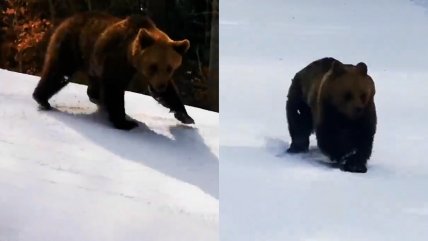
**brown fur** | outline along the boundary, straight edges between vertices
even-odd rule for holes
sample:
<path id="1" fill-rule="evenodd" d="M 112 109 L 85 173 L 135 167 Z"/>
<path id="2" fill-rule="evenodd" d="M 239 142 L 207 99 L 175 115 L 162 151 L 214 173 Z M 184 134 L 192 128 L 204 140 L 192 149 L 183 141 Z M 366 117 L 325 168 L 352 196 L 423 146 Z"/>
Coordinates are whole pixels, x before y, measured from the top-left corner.
<path id="1" fill-rule="evenodd" d="M 318 70 L 319 67 L 317 63 L 314 63 L 313 69 L 309 68 L 303 70 L 299 73 L 300 77 L 296 81 L 301 80 L 300 85 L 302 89 L 302 94 L 310 107 L 314 110 L 313 115 L 315 127 L 323 118 L 322 103 L 329 102 L 342 113 L 346 115 L 350 119 L 357 119 L 362 113 L 355 110 L 362 110 L 372 101 L 375 93 L 375 87 L 372 78 L 367 74 L 367 70 L 364 71 L 363 63 L 360 63 L 360 67 L 352 65 L 345 65 L 336 60 L 328 71 Z"/>
<path id="2" fill-rule="evenodd" d="M 372 142 L 376 126 L 376 116 L 374 104 L 375 86 L 373 80 L 367 73 L 367 66 L 363 63 L 352 65 L 344 64 L 332 58 L 325 58 L 313 62 L 296 74 L 289 89 L 287 105 L 287 115 L 292 142 L 289 152 L 298 152 L 307 150 L 309 143 L 309 136 L 312 131 L 316 132 L 320 149 L 334 160 L 342 162 L 344 157 L 354 151 L 358 154 L 359 148 L 364 155 L 355 162 L 358 164 L 355 170 L 364 170 L 366 162 L 370 155 Z M 355 143 L 355 139 L 368 142 L 367 147 L 362 143 Z M 359 136 L 358 131 L 365 134 L 365 136 Z"/>
<path id="3" fill-rule="evenodd" d="M 130 16 L 123 20 L 104 13 L 91 12 L 76 15 L 69 18 L 59 25 L 52 36 L 47 51 L 41 79 L 33 94 L 34 99 L 45 109 L 51 108 L 47 100 L 67 84 L 67 78 L 71 76 L 77 71 L 84 71 L 89 76 L 88 95 L 91 101 L 104 105 L 114 126 L 121 129 L 130 129 L 136 126 L 135 122 L 125 119 L 124 100 L 124 92 L 133 76 L 138 73 L 146 77 L 154 96 L 160 103 L 169 108 L 175 113 L 176 118 L 185 123 L 193 123 L 176 92 L 172 79 L 174 72 L 181 64 L 182 55 L 190 48 L 189 40 L 173 41 L 148 18 L 143 16 Z"/>

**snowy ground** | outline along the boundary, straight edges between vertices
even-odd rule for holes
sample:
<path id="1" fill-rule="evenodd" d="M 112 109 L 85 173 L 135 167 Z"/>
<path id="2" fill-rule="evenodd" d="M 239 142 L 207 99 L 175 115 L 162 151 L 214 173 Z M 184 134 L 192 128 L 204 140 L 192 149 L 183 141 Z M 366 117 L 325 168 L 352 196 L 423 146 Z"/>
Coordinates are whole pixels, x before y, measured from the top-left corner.
<path id="1" fill-rule="evenodd" d="M 168 111 L 156 103 L 152 98 L 132 93 L 126 95 L 127 110 L 129 115 L 141 122 L 139 127 L 129 132 L 112 129 L 106 119 L 88 99 L 84 86 L 71 84 L 52 99 L 52 104 L 59 110 L 46 112 L 38 111 L 36 103 L 30 98 L 37 81 L 36 77 L 0 70 L 0 241 L 44 241 L 49 240 L 74 241 L 139 241 L 143 240 L 158 241 L 218 240 L 218 212 L 219 202 L 218 179 L 219 155 L 218 140 L 218 114 L 195 108 L 188 108 L 189 113 L 195 120 L 196 126 L 184 126 L 178 123 Z"/>
<path id="2" fill-rule="evenodd" d="M 331 0 L 280 0 L 260 1 L 231 0 L 222 2 L 220 12 L 220 84 L 221 88 L 220 101 L 221 113 L 220 134 L 221 138 L 220 189 L 220 236 L 222 241 L 344 241 L 377 241 L 428 240 L 428 162 L 426 155 L 428 148 L 428 108 L 427 104 L 428 82 L 428 1 L 386 0 L 365 0 L 353 1 Z M 318 151 L 313 137 L 310 152 L 303 155 L 288 155 L 284 153 L 290 142 L 285 113 L 286 95 L 292 76 L 313 60 L 331 55 L 346 63 L 366 62 L 377 86 L 378 131 L 375 137 L 374 149 L 367 174 L 345 173 L 322 164 L 325 159 Z"/>

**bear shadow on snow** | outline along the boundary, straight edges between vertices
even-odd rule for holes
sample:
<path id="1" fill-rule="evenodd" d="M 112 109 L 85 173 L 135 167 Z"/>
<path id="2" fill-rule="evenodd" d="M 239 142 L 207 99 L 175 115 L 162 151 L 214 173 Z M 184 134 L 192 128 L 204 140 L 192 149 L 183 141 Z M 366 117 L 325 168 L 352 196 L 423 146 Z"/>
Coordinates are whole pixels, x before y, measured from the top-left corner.
<path id="1" fill-rule="evenodd" d="M 156 170 L 166 175 L 183 181 L 189 183 L 198 187 L 211 196 L 217 199 L 219 198 L 218 180 L 219 172 L 219 162 L 218 157 L 214 155 L 206 144 L 196 128 L 178 124 L 174 126 L 170 126 L 169 129 L 173 139 L 153 131 L 142 122 L 135 120 L 140 126 L 129 132 L 124 132 L 120 130 L 109 128 L 108 121 L 102 116 L 106 114 L 99 110 L 92 113 L 76 113 L 76 108 L 60 107 L 62 110 L 57 109 L 48 115 L 64 123 L 92 141 L 110 152 L 122 158 L 143 164 L 148 167 Z M 100 125 L 99 122 L 105 122 L 105 125 Z"/>
<path id="2" fill-rule="evenodd" d="M 284 147 L 289 147 L 291 143 L 288 143 L 279 138 L 267 137 L 265 139 L 265 147 L 269 153 L 274 155 L 279 158 L 285 158 L 291 161 L 295 164 L 305 163 L 313 166 L 331 168 L 339 168 L 339 164 L 329 161 L 317 147 L 309 147 L 308 151 L 298 156 L 291 155 L 284 150 Z M 297 163 L 295 163 L 296 159 L 299 159 Z M 293 156 L 295 158 L 289 158 Z"/>

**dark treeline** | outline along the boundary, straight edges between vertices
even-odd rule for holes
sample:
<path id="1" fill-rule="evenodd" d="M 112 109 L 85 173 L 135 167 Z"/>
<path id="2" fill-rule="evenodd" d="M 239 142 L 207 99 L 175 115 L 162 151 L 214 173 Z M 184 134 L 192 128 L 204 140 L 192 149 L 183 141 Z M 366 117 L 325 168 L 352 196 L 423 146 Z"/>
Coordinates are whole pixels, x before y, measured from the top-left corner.
<path id="1" fill-rule="evenodd" d="M 187 104 L 211 110 L 218 111 L 218 0 L 0 0 L 0 68 L 16 71 L 29 74 L 39 75 L 42 69 L 44 56 L 49 38 L 54 29 L 63 19 L 78 12 L 87 11 L 104 11 L 114 15 L 124 17 L 131 14 L 147 14 L 154 20 L 157 26 L 169 34 L 172 39 L 188 38 L 191 42 L 191 48 L 186 56 L 182 67 L 176 76 L 175 80 L 181 92 L 183 101 Z M 129 87 L 131 91 L 146 93 L 146 86 L 135 83 Z M 85 79 L 77 74 L 73 79 L 74 82 L 85 83 Z"/>

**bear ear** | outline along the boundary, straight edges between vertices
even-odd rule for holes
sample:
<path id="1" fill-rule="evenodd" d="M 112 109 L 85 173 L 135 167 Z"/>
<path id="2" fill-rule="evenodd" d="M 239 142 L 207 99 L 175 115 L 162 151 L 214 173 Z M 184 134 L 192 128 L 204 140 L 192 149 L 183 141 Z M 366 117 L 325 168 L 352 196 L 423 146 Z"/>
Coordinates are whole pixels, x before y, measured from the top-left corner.
<path id="1" fill-rule="evenodd" d="M 367 65 L 365 63 L 361 62 L 357 64 L 356 67 L 358 71 L 364 75 L 367 75 L 368 69 Z"/>
<path id="2" fill-rule="evenodd" d="M 344 65 L 340 62 L 338 61 L 334 61 L 331 66 L 332 73 L 336 76 L 343 74 L 345 71 Z"/>
<path id="3" fill-rule="evenodd" d="M 137 35 L 137 38 L 140 44 L 142 49 L 146 48 L 152 45 L 155 41 L 154 37 L 145 29 L 143 28 L 141 29 L 140 29 Z"/>
<path id="4" fill-rule="evenodd" d="M 182 55 L 186 53 L 190 47 L 190 43 L 189 40 L 185 39 L 184 40 L 178 41 L 174 41 L 172 44 L 173 47 L 175 51 Z"/>

